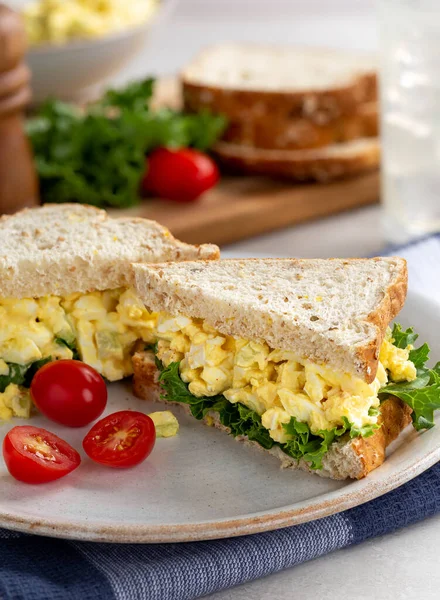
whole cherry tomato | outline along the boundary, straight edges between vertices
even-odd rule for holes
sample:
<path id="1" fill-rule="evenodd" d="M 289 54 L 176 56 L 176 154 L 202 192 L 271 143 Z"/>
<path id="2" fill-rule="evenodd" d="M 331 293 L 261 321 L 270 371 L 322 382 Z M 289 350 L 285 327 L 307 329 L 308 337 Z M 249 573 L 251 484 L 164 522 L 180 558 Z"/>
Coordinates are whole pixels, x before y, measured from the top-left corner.
<path id="1" fill-rule="evenodd" d="M 38 370 L 31 383 L 30 391 L 32 399 L 39 410 L 50 419 L 58 423 L 72 427 L 80 427 L 88 424 L 99 417 L 105 409 L 107 401 L 107 390 L 105 382 L 96 370 L 82 362 L 74 360 L 61 360 L 48 363 Z"/>
<path id="2" fill-rule="evenodd" d="M 211 188 L 218 182 L 219 176 L 218 168 L 209 156 L 199 151 L 188 148 L 176 149 L 158 148 L 149 155 L 147 161 L 147 172 L 141 185 L 143 194 L 152 194 L 163 198 L 180 202 L 191 202 L 195 200 L 203 193 Z"/>

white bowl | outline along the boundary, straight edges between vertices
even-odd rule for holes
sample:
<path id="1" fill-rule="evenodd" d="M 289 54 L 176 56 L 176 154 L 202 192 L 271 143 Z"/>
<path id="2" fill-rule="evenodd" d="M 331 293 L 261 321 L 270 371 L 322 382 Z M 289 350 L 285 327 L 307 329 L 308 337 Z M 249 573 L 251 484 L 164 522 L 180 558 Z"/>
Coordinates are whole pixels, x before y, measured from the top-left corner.
<path id="1" fill-rule="evenodd" d="M 61 45 L 47 44 L 29 48 L 26 56 L 26 60 L 32 74 L 33 103 L 39 103 L 49 97 L 55 97 L 66 100 L 87 99 L 96 95 L 96 89 L 112 76 L 122 69 L 141 50 L 153 28 L 168 14 L 174 0 L 163 0 L 153 18 L 142 24 L 97 38 L 72 41 Z"/>

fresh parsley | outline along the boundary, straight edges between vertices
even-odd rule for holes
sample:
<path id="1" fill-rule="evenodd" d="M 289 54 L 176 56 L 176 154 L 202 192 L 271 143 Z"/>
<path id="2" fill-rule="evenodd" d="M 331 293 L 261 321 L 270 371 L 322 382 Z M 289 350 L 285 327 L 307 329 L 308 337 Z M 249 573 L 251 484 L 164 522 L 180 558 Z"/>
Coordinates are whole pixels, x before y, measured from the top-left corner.
<path id="1" fill-rule="evenodd" d="M 42 199 L 46 202 L 80 202 L 102 207 L 128 207 L 139 203 L 139 185 L 146 168 L 146 154 L 158 146 L 177 147 L 194 147 L 200 150 L 208 149 L 222 133 L 226 124 L 224 117 L 205 112 L 197 114 L 186 114 L 169 109 L 149 110 L 155 80 L 147 79 L 132 83 L 120 90 L 109 90 L 100 101 L 92 105 L 85 112 L 74 106 L 57 100 L 48 100 L 40 109 L 37 115 L 27 122 L 27 132 L 33 149 Z"/>

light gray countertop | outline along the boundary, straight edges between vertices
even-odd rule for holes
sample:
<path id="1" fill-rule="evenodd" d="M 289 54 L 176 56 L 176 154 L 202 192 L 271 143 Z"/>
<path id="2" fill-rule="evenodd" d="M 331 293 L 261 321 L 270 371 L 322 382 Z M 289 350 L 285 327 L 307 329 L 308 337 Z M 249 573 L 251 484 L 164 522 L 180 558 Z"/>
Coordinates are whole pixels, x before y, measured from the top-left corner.
<path id="1" fill-rule="evenodd" d="M 181 0 L 175 15 L 155 36 L 148 47 L 116 81 L 118 83 L 153 72 L 167 74 L 174 72 L 202 46 L 223 40 L 243 40 L 325 45 L 351 48 L 374 49 L 376 36 L 372 1 L 368 0 L 266 0 L 223 0 L 219 3 L 197 0 Z M 440 598 L 440 572 L 438 554 L 440 543 L 440 515 L 388 536 L 369 541 L 358 546 L 339 551 L 277 574 L 210 596 L 214 600 L 269 600 L 276 599 L 315 600 L 336 595 L 349 595 L 357 600 L 428 600 Z M 380 229 L 378 206 L 364 208 L 244 241 L 228 247 L 230 251 L 296 257 L 365 256 L 379 252 L 385 245 Z M 215 15 L 210 12 L 215 3 Z"/>

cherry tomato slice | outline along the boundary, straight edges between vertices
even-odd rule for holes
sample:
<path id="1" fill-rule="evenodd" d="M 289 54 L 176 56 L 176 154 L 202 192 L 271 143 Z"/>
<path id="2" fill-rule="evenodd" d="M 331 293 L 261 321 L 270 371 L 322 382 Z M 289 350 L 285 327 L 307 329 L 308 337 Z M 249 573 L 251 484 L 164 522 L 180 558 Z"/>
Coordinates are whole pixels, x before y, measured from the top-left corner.
<path id="1" fill-rule="evenodd" d="M 8 432 L 4 439 L 3 446 L 3 456 L 9 472 L 16 479 L 25 483 L 36 484 L 53 481 L 66 475 L 78 467 L 81 461 L 79 453 L 66 442 L 54 434 L 44 429 L 31 426 L 16 426 Z"/>
<path id="2" fill-rule="evenodd" d="M 30 389 L 31 396 L 38 409 L 51 420 L 70 427 L 80 427 L 88 424 L 98 418 L 105 409 L 107 401 L 107 389 L 104 380 L 95 369 L 79 361 L 73 360 L 61 360 L 48 363 L 38 370 L 32 381 Z"/>
<path id="3" fill-rule="evenodd" d="M 218 168 L 209 156 L 194 149 L 184 148 L 176 150 L 165 148 L 158 148 L 149 155 L 147 161 L 147 172 L 142 183 L 142 191 L 147 194 L 151 193 L 160 197 L 179 202 L 191 202 L 195 200 L 204 192 L 211 188 L 218 182 L 219 176 Z"/>
<path id="4" fill-rule="evenodd" d="M 95 424 L 83 440 L 83 447 L 88 456 L 96 462 L 109 466 L 118 468 L 134 466 L 144 461 L 151 452 L 155 444 L 156 434 L 154 424 L 150 417 L 142 413 L 134 411 L 119 411 L 102 419 Z"/>

